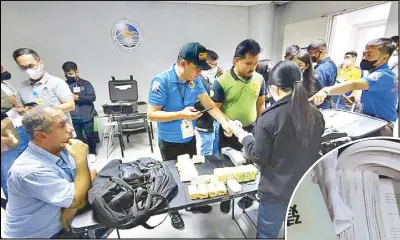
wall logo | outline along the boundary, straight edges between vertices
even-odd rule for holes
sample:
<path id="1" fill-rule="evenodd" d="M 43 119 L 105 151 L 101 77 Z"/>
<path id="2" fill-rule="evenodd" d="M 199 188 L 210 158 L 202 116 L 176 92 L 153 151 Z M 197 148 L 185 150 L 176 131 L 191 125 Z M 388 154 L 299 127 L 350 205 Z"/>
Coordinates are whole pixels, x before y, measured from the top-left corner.
<path id="1" fill-rule="evenodd" d="M 134 22 L 130 20 L 126 19 L 121 19 L 114 24 L 112 28 L 112 37 L 114 42 L 117 46 L 117 47 L 126 52 L 130 52 L 135 51 L 138 46 L 142 43 L 143 39 L 143 35 L 141 30 L 139 26 Z"/>

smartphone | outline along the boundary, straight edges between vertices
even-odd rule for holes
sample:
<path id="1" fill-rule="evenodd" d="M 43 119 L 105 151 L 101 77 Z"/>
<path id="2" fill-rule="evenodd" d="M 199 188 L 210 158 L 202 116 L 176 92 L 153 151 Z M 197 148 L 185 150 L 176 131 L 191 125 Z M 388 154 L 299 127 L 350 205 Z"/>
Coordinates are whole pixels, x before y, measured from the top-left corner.
<path id="1" fill-rule="evenodd" d="M 30 102 L 23 105 L 26 107 L 33 107 L 37 105 L 39 105 L 35 102 Z"/>
<path id="2" fill-rule="evenodd" d="M 199 112 L 202 113 L 207 112 L 213 108 L 208 108 L 210 109 L 205 109 Z"/>

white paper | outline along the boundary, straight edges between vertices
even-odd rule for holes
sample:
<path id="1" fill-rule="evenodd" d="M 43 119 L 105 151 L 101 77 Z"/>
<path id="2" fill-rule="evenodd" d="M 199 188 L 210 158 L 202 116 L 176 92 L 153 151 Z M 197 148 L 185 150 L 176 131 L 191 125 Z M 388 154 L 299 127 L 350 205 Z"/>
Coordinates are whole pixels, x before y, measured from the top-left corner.
<path id="1" fill-rule="evenodd" d="M 400 182 L 389 179 L 385 179 L 381 178 L 379 181 L 380 197 L 380 204 L 386 235 L 387 240 L 396 240 L 400 239 Z"/>
<path id="2" fill-rule="evenodd" d="M 19 113 L 13 108 L 9 110 L 6 114 L 8 117 L 12 122 L 14 127 L 18 127 L 22 126 L 22 117 L 23 116 L 19 115 Z"/>
<path id="3" fill-rule="evenodd" d="M 130 85 L 119 85 L 121 86 L 116 86 L 114 87 L 120 90 L 126 90 L 130 88 L 132 88 L 132 86 Z"/>

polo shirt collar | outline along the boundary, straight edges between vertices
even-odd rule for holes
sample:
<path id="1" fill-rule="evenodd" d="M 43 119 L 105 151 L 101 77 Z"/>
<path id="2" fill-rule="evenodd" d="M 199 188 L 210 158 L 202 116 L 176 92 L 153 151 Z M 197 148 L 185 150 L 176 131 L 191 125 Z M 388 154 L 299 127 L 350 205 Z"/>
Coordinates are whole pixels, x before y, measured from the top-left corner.
<path id="1" fill-rule="evenodd" d="M 234 71 L 234 66 L 233 66 L 230 71 L 231 76 L 237 81 L 240 81 L 245 82 L 251 80 L 251 78 L 247 79 L 243 79 L 239 78 Z"/>
<path id="2" fill-rule="evenodd" d="M 62 152 L 61 150 L 61 157 L 59 157 L 49 152 L 35 144 L 31 141 L 32 142 L 29 142 L 28 146 L 31 150 L 40 155 L 44 157 L 40 159 L 43 160 L 48 159 L 50 160 L 56 164 L 60 166 L 61 162 L 62 164 L 62 159 L 66 162 L 68 158 L 68 154 L 63 150 Z"/>
<path id="3" fill-rule="evenodd" d="M 190 81 L 187 81 L 184 83 L 180 80 L 175 69 L 175 67 L 176 63 L 174 63 L 171 68 L 171 73 L 172 75 L 171 82 L 175 83 L 179 83 L 184 84 L 188 83 Z"/>
<path id="4" fill-rule="evenodd" d="M 371 73 L 375 71 L 385 69 L 389 69 L 389 67 L 388 63 L 384 63 L 386 64 L 383 64 L 376 68 L 370 71 Z"/>
<path id="5" fill-rule="evenodd" d="M 327 57 L 321 61 L 317 64 L 315 68 L 317 68 L 317 66 L 319 66 L 329 61 L 332 61 L 330 57 Z"/>

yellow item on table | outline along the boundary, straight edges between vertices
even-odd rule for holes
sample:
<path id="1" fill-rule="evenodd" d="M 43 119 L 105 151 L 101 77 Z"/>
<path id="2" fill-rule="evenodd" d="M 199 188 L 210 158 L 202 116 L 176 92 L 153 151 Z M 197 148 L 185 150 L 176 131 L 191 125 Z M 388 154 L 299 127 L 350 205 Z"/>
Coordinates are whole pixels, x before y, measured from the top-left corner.
<path id="1" fill-rule="evenodd" d="M 188 185 L 188 189 L 189 199 L 192 200 L 199 199 L 200 197 L 199 191 L 197 187 L 197 185 Z"/>
<path id="2" fill-rule="evenodd" d="M 215 185 L 218 197 L 219 196 L 224 196 L 228 194 L 225 184 L 222 182 L 217 182 Z"/>
<path id="3" fill-rule="evenodd" d="M 210 175 L 200 175 L 196 177 L 191 181 L 191 184 L 208 184 L 210 181 Z"/>
<path id="4" fill-rule="evenodd" d="M 212 198 L 216 197 L 218 196 L 217 192 L 216 185 L 212 183 L 210 183 L 206 185 L 208 190 L 209 197 Z"/>
<path id="5" fill-rule="evenodd" d="M 205 199 L 209 197 L 208 189 L 207 188 L 206 184 L 201 184 L 197 185 L 199 193 L 199 198 L 201 199 Z"/>

